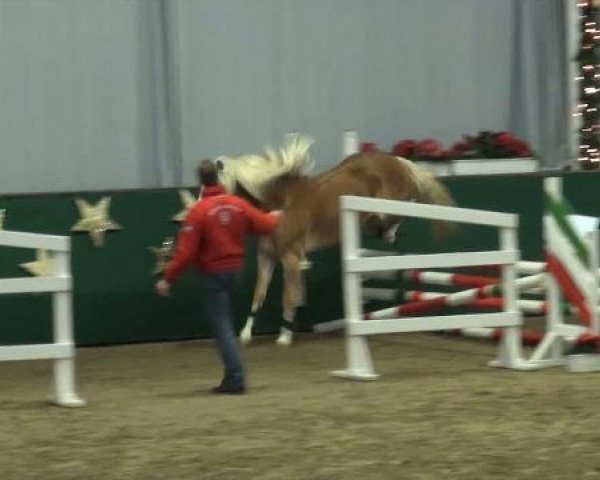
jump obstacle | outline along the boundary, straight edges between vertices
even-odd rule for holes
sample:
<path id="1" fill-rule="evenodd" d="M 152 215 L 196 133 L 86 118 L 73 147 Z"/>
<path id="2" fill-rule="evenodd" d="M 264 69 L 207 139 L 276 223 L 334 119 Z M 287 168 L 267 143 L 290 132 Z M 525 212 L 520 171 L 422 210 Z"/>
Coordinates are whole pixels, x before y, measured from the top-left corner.
<path id="1" fill-rule="evenodd" d="M 544 217 L 544 236 L 548 262 L 519 262 L 516 235 L 517 217 L 512 218 L 513 225 L 501 213 L 352 197 L 341 198 L 341 205 L 345 319 L 315 326 L 315 331 L 328 331 L 344 326 L 346 330 L 348 366 L 344 371 L 331 372 L 336 376 L 363 380 L 376 378 L 366 340 L 368 335 L 412 331 L 452 330 L 464 335 L 500 339 L 500 355 L 491 365 L 522 370 L 531 370 L 565 364 L 565 345 L 578 341 L 597 340 L 599 332 L 598 317 L 598 239 L 597 232 L 584 239 L 574 230 L 570 217 L 574 213 L 562 196 L 560 178 L 547 178 L 544 182 L 547 212 Z M 357 212 L 364 212 L 453 221 L 493 226 L 501 229 L 501 242 L 505 253 L 507 246 L 514 247 L 515 257 L 512 261 L 496 262 L 491 251 L 485 260 L 473 258 L 474 253 L 395 256 L 382 256 L 376 252 L 360 249 Z M 424 275 L 441 283 L 476 287 L 466 291 L 432 296 L 404 305 L 362 315 L 362 276 L 376 274 L 380 278 L 395 278 L 397 270 L 435 267 L 486 266 L 500 265 L 503 278 L 498 278 L 437 272 Z M 471 308 L 501 308 L 507 316 L 505 324 L 483 325 L 498 322 L 499 317 L 488 317 L 492 314 L 462 315 L 435 317 L 402 318 L 407 315 L 436 310 L 448 306 L 466 305 Z M 522 309 L 547 314 L 546 332 L 522 332 Z M 565 324 L 561 290 L 580 315 L 583 325 Z M 535 290 L 540 293 L 546 289 L 547 302 L 519 301 L 517 293 Z M 538 345 L 529 360 L 522 358 L 521 343 Z M 389 289 L 379 299 L 391 299 Z M 491 218 L 506 220 L 503 224 L 494 223 Z M 372 299 L 376 290 L 365 289 Z M 519 273 L 531 274 L 529 277 L 517 278 Z M 440 216 L 440 209 L 446 210 L 446 216 Z M 466 258 L 462 263 L 456 255 Z"/>
<path id="2" fill-rule="evenodd" d="M 516 264 L 519 259 L 517 235 L 518 219 L 517 215 L 479 210 L 358 197 L 345 196 L 340 199 L 340 208 L 342 247 L 347 366 L 344 370 L 331 373 L 337 377 L 366 380 L 374 379 L 378 376 L 374 371 L 367 340 L 370 335 L 393 333 L 449 330 L 478 327 L 504 328 L 505 330 L 494 365 L 514 369 L 528 370 L 532 367 L 522 357 L 520 334 L 523 320 L 517 306 Z M 374 319 L 367 320 L 362 313 L 361 277 L 362 273 L 412 269 L 486 265 L 491 263 L 502 266 L 502 292 L 504 303 L 504 312 L 471 315 L 431 316 L 414 318 Z M 497 228 L 500 233 L 500 250 L 490 251 L 420 255 L 404 255 L 369 257 L 362 256 L 360 246 L 359 216 L 361 212 L 483 225 Z"/>
<path id="3" fill-rule="evenodd" d="M 0 346 L 0 361 L 15 361 L 48 359 L 54 361 L 54 395 L 50 398 L 52 402 L 65 407 L 76 407 L 85 405 L 85 401 L 77 395 L 75 384 L 75 347 L 73 333 L 72 308 L 72 280 L 70 266 L 71 241 L 69 237 L 0 230 L 0 246 L 6 246 L 24 248 L 46 249 L 53 255 L 54 265 L 54 275 L 34 278 L 10 278 L 0 279 L 0 294 L 12 294 L 48 292 L 52 294 L 53 306 L 53 331 L 54 343 L 42 344 L 7 346 Z"/>
<path id="4" fill-rule="evenodd" d="M 368 305 L 372 301 L 394 301 L 399 297 L 398 282 L 401 278 L 415 282 L 449 286 L 477 287 L 501 283 L 501 279 L 497 277 L 488 277 L 460 274 L 452 274 L 445 272 L 429 272 L 407 271 L 400 276 L 397 271 L 381 271 L 377 272 L 365 272 L 362 279 L 367 285 L 362 289 L 364 305 Z M 359 151 L 359 140 L 355 131 L 349 130 L 344 132 L 342 139 L 342 153 L 344 157 Z M 517 266 L 518 273 L 533 275 L 545 272 L 545 262 L 518 261 Z M 467 304 L 466 308 L 501 309 L 501 299 L 495 296 L 494 298 L 476 299 Z M 519 305 L 525 314 L 543 314 L 548 309 L 546 304 L 532 301 L 520 300 Z M 344 320 L 337 320 L 314 325 L 314 332 L 328 332 L 343 328 Z M 374 287 L 368 285 L 369 280 L 379 280 L 396 281 L 386 287 Z M 376 256 L 387 255 L 391 252 L 361 249 L 362 256 Z M 533 294 L 545 294 L 545 288 L 539 287 L 525 290 L 521 289 L 521 293 L 528 295 Z M 450 300 L 455 304 L 466 304 L 458 298 Z M 405 301 L 415 301 L 415 294 L 410 298 L 404 298 Z"/>

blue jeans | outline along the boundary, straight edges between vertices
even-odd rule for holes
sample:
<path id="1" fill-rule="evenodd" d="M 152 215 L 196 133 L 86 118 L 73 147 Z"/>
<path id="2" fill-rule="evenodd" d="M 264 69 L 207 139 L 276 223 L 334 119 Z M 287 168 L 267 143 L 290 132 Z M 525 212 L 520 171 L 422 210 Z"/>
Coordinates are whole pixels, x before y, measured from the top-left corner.
<path id="1" fill-rule="evenodd" d="M 232 313 L 231 300 L 233 294 L 238 272 L 229 272 L 205 274 L 201 274 L 201 283 L 205 292 L 204 303 L 213 331 L 218 351 L 224 366 L 224 373 L 223 384 L 233 387 L 244 386 L 244 371 L 242 357 L 234 327 L 234 321 Z"/>

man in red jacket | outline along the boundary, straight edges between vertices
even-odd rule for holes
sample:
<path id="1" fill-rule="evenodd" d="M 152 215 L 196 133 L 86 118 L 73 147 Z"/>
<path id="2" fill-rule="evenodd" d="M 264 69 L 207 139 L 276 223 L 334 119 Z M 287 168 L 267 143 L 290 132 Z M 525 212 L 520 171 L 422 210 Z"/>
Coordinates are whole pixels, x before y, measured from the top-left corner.
<path id="1" fill-rule="evenodd" d="M 237 274 L 242 270 L 244 257 L 244 238 L 247 233 L 270 234 L 275 230 L 279 222 L 279 215 L 272 213 L 268 214 L 257 209 L 241 198 L 227 193 L 218 182 L 218 170 L 215 164 L 209 160 L 203 160 L 198 169 L 199 180 L 203 187 L 201 200 L 191 209 L 179 233 L 175 254 L 168 266 L 164 278 L 156 283 L 156 292 L 163 296 L 168 296 L 171 286 L 191 263 L 195 263 L 201 274 L 201 283 L 205 292 L 205 304 L 214 332 L 217 345 L 224 367 L 224 376 L 221 384 L 212 390 L 216 393 L 242 394 L 246 391 L 242 357 L 235 332 L 231 306 L 231 299 Z"/>

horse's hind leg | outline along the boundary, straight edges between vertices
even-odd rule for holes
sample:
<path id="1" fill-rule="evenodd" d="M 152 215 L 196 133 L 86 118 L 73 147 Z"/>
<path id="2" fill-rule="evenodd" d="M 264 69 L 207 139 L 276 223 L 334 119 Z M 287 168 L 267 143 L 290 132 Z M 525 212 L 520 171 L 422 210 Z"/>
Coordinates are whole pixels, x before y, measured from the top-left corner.
<path id="1" fill-rule="evenodd" d="M 280 330 L 280 334 L 276 342 L 278 345 L 287 346 L 291 345 L 293 340 L 293 326 L 296 310 L 302 301 L 303 289 L 301 268 L 301 262 L 302 256 L 295 253 L 287 253 L 282 257 L 284 281 L 283 290 L 283 316 L 284 324 Z"/>
<path id="2" fill-rule="evenodd" d="M 268 237 L 260 237 L 258 248 L 257 269 L 257 278 L 252 303 L 251 312 L 239 336 L 241 342 L 246 344 L 252 341 L 252 331 L 256 314 L 263 306 L 273 274 L 275 261 L 275 255 L 273 245 L 271 241 Z"/>

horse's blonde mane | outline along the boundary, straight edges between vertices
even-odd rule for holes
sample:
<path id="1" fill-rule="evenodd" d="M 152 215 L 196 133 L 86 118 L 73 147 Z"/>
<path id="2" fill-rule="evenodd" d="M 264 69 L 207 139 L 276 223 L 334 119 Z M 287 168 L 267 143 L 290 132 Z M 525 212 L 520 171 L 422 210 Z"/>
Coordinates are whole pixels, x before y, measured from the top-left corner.
<path id="1" fill-rule="evenodd" d="M 264 200 L 264 186 L 275 179 L 285 175 L 302 175 L 307 173 L 312 166 L 309 150 L 313 143 L 312 139 L 298 134 L 288 135 L 283 146 L 277 150 L 267 147 L 262 155 L 258 154 L 252 154 L 229 157 L 218 157 L 223 166 L 220 175 L 220 181 L 232 193 L 235 189 L 236 182 L 240 184 L 244 189 L 256 199 L 260 201 Z"/>

